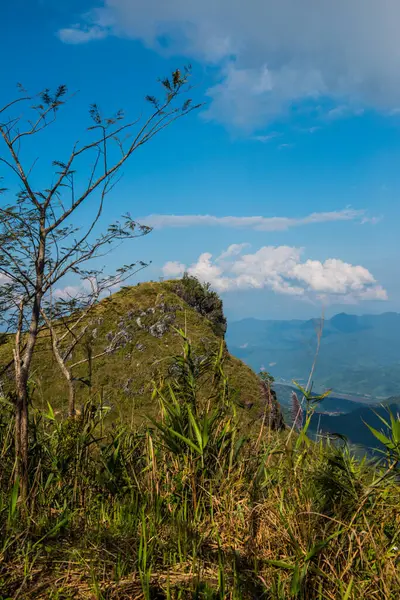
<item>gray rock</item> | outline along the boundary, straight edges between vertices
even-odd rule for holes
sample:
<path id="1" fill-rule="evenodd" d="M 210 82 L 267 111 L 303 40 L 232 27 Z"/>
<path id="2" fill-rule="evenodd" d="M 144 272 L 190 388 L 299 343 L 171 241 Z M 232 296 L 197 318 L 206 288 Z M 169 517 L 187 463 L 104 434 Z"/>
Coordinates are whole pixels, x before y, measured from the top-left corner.
<path id="1" fill-rule="evenodd" d="M 168 324 L 164 321 L 159 321 L 153 325 L 149 327 L 149 332 L 153 337 L 160 338 L 167 332 L 169 328 Z"/>
<path id="2" fill-rule="evenodd" d="M 123 386 L 122 391 L 123 389 L 124 394 L 128 396 L 132 394 L 131 385 L 133 380 L 129 378 L 125 383 Z"/>

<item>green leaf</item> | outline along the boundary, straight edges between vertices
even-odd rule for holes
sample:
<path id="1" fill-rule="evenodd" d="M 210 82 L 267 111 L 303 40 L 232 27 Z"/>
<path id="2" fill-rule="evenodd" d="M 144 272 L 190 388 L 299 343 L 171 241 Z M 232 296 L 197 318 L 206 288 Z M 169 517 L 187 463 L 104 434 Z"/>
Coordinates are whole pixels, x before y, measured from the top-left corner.
<path id="1" fill-rule="evenodd" d="M 353 576 L 352 576 L 346 590 L 342 600 L 349 600 L 351 591 L 352 591 L 353 583 L 354 579 Z"/>
<path id="2" fill-rule="evenodd" d="M 187 409 L 189 418 L 197 439 L 199 448 L 201 449 L 201 453 L 202 453 L 203 447 L 203 440 L 201 432 L 195 418 L 189 405 L 188 405 Z"/>
<path id="3" fill-rule="evenodd" d="M 14 518 L 16 513 L 19 494 L 19 482 L 18 477 L 15 482 L 11 491 L 11 495 L 9 509 L 9 519 L 11 522 Z"/>
<path id="4" fill-rule="evenodd" d="M 334 533 L 324 540 L 314 545 L 312 549 L 308 552 L 305 558 L 306 561 L 308 561 L 321 551 L 324 547 L 326 547 L 331 540 L 337 537 L 342 533 L 342 529 L 335 531 Z"/>
<path id="5" fill-rule="evenodd" d="M 393 441 L 397 444 L 400 444 L 400 419 L 396 418 L 390 411 L 391 429 Z"/>
<path id="6" fill-rule="evenodd" d="M 276 560 L 266 559 L 265 562 L 273 566 L 290 570 L 294 570 L 296 567 L 296 566 L 289 563 L 283 562 L 285 561 Z"/>
<path id="7" fill-rule="evenodd" d="M 68 515 L 63 518 L 48 532 L 34 544 L 32 546 L 32 550 L 40 544 L 45 539 L 53 536 L 65 525 L 70 521 L 72 515 Z"/>
<path id="8" fill-rule="evenodd" d="M 292 595 L 296 596 L 300 593 L 301 589 L 301 579 L 302 579 L 299 566 L 296 564 L 292 578 L 290 591 Z"/>
<path id="9" fill-rule="evenodd" d="M 293 380 L 293 384 L 300 390 L 305 398 L 308 398 L 309 394 L 309 392 L 297 382 L 298 381 Z"/>
<path id="10" fill-rule="evenodd" d="M 48 408 L 48 413 L 45 414 L 45 418 L 46 418 L 52 421 L 55 421 L 55 415 L 53 410 L 52 407 L 49 402 L 47 402 Z"/>
<path id="11" fill-rule="evenodd" d="M 200 455 L 202 454 L 202 449 L 195 444 L 189 439 L 178 432 L 172 429 L 167 430 L 179 439 L 183 441 Z"/>
<path id="12" fill-rule="evenodd" d="M 380 432 L 371 426 L 369 424 L 365 423 L 366 425 L 374 436 L 383 444 L 388 448 L 390 449 L 394 446 L 390 439 L 381 432 Z"/>

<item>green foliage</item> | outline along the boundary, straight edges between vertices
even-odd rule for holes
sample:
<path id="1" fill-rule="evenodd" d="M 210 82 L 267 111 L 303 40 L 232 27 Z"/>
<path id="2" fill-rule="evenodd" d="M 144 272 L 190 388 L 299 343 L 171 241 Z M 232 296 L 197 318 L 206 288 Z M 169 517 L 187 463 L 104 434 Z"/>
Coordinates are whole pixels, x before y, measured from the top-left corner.
<path id="1" fill-rule="evenodd" d="M 220 349 L 196 362 L 191 345 L 184 332 L 180 331 L 183 342 L 183 354 L 174 357 L 175 375 L 172 381 L 166 384 L 162 381 L 154 390 L 154 397 L 159 399 L 161 410 L 160 420 L 151 420 L 160 431 L 162 444 L 177 456 L 185 455 L 193 459 L 198 459 L 197 468 L 202 470 L 202 475 L 213 476 L 223 457 L 230 456 L 235 452 L 235 443 L 239 449 L 245 438 L 237 440 L 236 435 L 238 431 L 237 415 L 235 404 L 237 393 L 230 387 L 223 369 L 224 355 L 222 342 Z M 201 389 L 209 390 L 205 395 L 199 393 Z"/>
<path id="2" fill-rule="evenodd" d="M 200 314 L 208 319 L 212 324 L 213 330 L 216 335 L 220 337 L 224 337 L 227 329 L 227 323 L 223 311 L 223 304 L 217 293 L 211 290 L 211 285 L 208 283 L 202 283 L 195 277 L 185 273 L 182 279 L 172 285 L 175 292 L 180 297 L 190 306 L 196 310 Z"/>
<path id="3" fill-rule="evenodd" d="M 152 381 L 167 377 L 171 357 L 181 353 L 181 340 L 178 329 L 189 331 L 193 351 L 196 356 L 204 357 L 220 348 L 221 338 L 214 333 L 212 322 L 192 307 L 173 290 L 179 282 L 148 282 L 135 286 L 127 287 L 101 301 L 91 315 L 89 328 L 85 337 L 74 349 L 73 363 L 85 359 L 90 351 L 93 356 L 100 354 L 110 346 L 110 338 L 117 340 L 110 351 L 94 361 L 91 366 L 87 363 L 74 368 L 77 408 L 79 413 L 90 396 L 95 397 L 98 405 L 103 398 L 103 410 L 107 410 L 106 426 L 118 422 L 143 422 L 145 412 L 157 417 L 158 404 L 152 400 Z M 43 329 L 40 334 L 33 361 L 34 406 L 46 411 L 49 402 L 58 418 L 67 411 L 68 391 L 64 378 L 59 376 L 59 368 L 52 354 L 47 330 Z M 243 417 L 245 421 L 251 420 L 257 412 L 262 410 L 262 400 L 259 390 L 259 380 L 253 371 L 243 363 L 230 355 L 224 344 L 224 370 L 244 403 L 251 400 L 254 406 L 253 411 L 246 411 Z M 0 347 L 0 368 L 12 361 L 12 340 L 10 335 L 10 341 Z M 5 388 L 13 383 L 11 370 L 2 378 Z"/>
<path id="4" fill-rule="evenodd" d="M 400 534 L 399 484 L 393 454 L 378 462 L 357 461 L 342 441 L 325 440 L 314 444 L 307 436 L 306 424 L 300 432 L 272 432 L 260 423 L 258 431 L 245 436 L 237 405 L 237 395 L 224 369 L 229 361 L 222 342 L 208 354 L 199 355 L 183 330 L 176 330 L 182 351 L 168 359 L 167 371 L 154 380 L 152 402 L 160 404 L 160 411 L 140 426 L 119 425 L 107 428 L 97 395 L 87 402 L 78 419 L 61 421 L 50 404 L 45 414 L 34 408 L 31 412 L 30 494 L 26 504 L 21 504 L 13 478 L 12 412 L 4 401 L 0 418 L 0 597 L 27 599 L 110 598 L 218 599 L 245 600 L 322 599 L 397 598 L 400 594 L 398 541 Z M 303 390 L 308 414 L 313 411 L 316 399 Z M 391 443 L 397 440 L 397 425 L 392 424 Z"/>
<path id="5" fill-rule="evenodd" d="M 268 372 L 264 370 L 265 371 L 261 371 L 258 375 L 261 380 L 262 381 L 269 385 L 273 385 L 272 384 L 275 380 L 275 378 Z"/>
<path id="6" fill-rule="evenodd" d="M 387 435 L 367 424 L 367 426 L 376 439 L 384 446 L 389 456 L 393 458 L 396 462 L 400 462 L 400 417 L 398 413 L 396 417 L 388 407 L 387 410 L 389 421 L 377 413 L 376 414 L 385 427 L 386 431 L 389 431 Z"/>

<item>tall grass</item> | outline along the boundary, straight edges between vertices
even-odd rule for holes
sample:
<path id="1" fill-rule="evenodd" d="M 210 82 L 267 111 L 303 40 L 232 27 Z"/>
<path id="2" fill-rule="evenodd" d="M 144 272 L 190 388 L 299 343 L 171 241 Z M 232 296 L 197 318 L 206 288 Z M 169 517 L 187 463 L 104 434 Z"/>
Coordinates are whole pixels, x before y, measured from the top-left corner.
<path id="1" fill-rule="evenodd" d="M 277 433 L 266 431 L 243 435 L 236 396 L 223 372 L 223 351 L 207 357 L 196 357 L 182 331 L 183 353 L 171 361 L 169 380 L 154 382 L 153 401 L 159 404 L 159 417 L 136 431 L 123 424 L 104 428 L 102 411 L 92 401 L 78 419 L 58 422 L 50 406 L 47 414 L 33 411 L 30 462 L 30 494 L 26 505 L 21 505 L 13 478 L 12 409 L 4 399 L 0 419 L 0 598 L 103 599 L 113 598 L 282 599 L 297 598 L 343 600 L 400 598 L 400 519 L 397 459 L 393 450 L 396 439 L 390 436 L 390 453 L 375 464 L 355 460 L 342 440 L 310 442 L 305 430 Z"/>

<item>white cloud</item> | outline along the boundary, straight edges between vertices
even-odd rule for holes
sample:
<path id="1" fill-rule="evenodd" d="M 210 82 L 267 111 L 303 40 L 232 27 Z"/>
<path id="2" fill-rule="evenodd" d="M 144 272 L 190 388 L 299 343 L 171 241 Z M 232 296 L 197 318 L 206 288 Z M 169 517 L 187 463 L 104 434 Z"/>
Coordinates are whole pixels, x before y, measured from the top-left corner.
<path id="1" fill-rule="evenodd" d="M 376 286 L 376 282 L 372 274 L 365 268 L 361 266 L 354 266 L 337 259 L 328 259 L 323 263 L 313 260 L 308 260 L 304 263 L 296 264 L 292 271 L 293 276 L 298 280 L 304 282 L 309 288 L 318 293 L 349 294 L 361 295 L 371 291 L 371 285 L 376 297 L 382 299 L 382 289 Z"/>
<path id="2" fill-rule="evenodd" d="M 68 285 L 62 288 L 56 288 L 53 293 L 53 297 L 57 299 L 64 300 L 68 300 L 75 299 L 81 296 L 83 291 L 81 286 L 74 286 Z"/>
<path id="3" fill-rule="evenodd" d="M 233 244 L 228 247 L 227 250 L 221 253 L 218 258 L 218 262 L 221 262 L 227 259 L 240 254 L 245 248 L 250 246 L 250 244 L 248 243 L 243 243 L 239 244 Z"/>
<path id="4" fill-rule="evenodd" d="M 3 273 L 0 273 L 0 286 L 4 285 L 11 282 L 12 281 L 11 278 Z"/>
<path id="5" fill-rule="evenodd" d="M 305 297 L 316 297 L 326 301 L 341 299 L 346 302 L 358 302 L 364 300 L 387 300 L 387 293 L 366 268 L 359 265 L 352 265 L 339 259 L 328 259 L 323 262 L 308 259 L 302 263 L 301 257 L 303 252 L 301 248 L 286 246 L 265 246 L 253 253 L 241 254 L 246 244 L 234 244 L 214 260 L 210 253 L 202 253 L 198 260 L 187 268 L 182 263 L 166 263 L 165 268 L 171 276 L 180 276 L 186 269 L 189 274 L 198 277 L 201 281 L 208 282 L 219 292 L 250 289 L 268 289 L 281 294 Z M 177 266 L 174 275 L 171 265 Z"/>
<path id="6" fill-rule="evenodd" d="M 212 263 L 212 254 L 208 253 L 202 253 L 195 264 L 191 265 L 187 270 L 188 274 L 196 277 L 201 281 L 212 283 L 220 292 L 229 291 L 231 284 L 231 280 L 228 278 L 223 276 L 223 268 Z"/>
<path id="7" fill-rule="evenodd" d="M 272 132 L 274 133 L 263 135 L 255 135 L 251 138 L 255 141 L 261 142 L 262 143 L 266 143 L 277 137 L 280 137 L 282 134 L 276 132 Z"/>
<path id="8" fill-rule="evenodd" d="M 69 28 L 61 29 L 58 33 L 59 37 L 64 43 L 73 44 L 78 44 L 85 43 L 91 41 L 104 39 L 108 34 L 107 30 L 100 27 L 96 25 L 83 27 L 76 25 Z"/>
<path id="9" fill-rule="evenodd" d="M 382 221 L 383 217 L 384 216 L 374 216 L 370 217 L 368 216 L 364 216 L 361 221 L 362 226 L 363 225 L 366 224 L 370 224 L 375 225 Z"/>
<path id="10" fill-rule="evenodd" d="M 219 68 L 219 81 L 207 91 L 211 101 L 206 117 L 247 130 L 254 130 L 288 112 L 293 104 L 318 98 L 328 99 L 339 109 L 335 116 L 366 107 L 392 112 L 400 107 L 400 45 L 398 31 L 400 8 L 399 0 L 340 0 L 325 2 L 318 0 L 217 0 L 167 0 L 103 0 L 103 6 L 82 17 L 81 23 L 60 31 L 59 36 L 64 42 L 81 43 L 111 34 L 141 40 L 146 46 L 168 55 L 184 56 Z"/>
<path id="11" fill-rule="evenodd" d="M 162 269 L 164 277 L 170 278 L 181 277 L 184 273 L 185 269 L 185 265 L 177 261 L 170 261 L 166 262 Z"/>
<path id="12" fill-rule="evenodd" d="M 358 210 L 347 208 L 339 211 L 323 212 L 316 212 L 303 217 L 296 218 L 286 217 L 242 216 L 244 217 L 229 216 L 219 217 L 211 215 L 169 215 L 153 214 L 141 218 L 140 221 L 156 229 L 169 228 L 203 226 L 219 226 L 231 228 L 247 228 L 260 231 L 283 231 L 293 227 L 328 222 L 358 220 L 365 223 L 368 221 L 373 222 L 373 218 L 367 216 L 364 210 Z"/>

